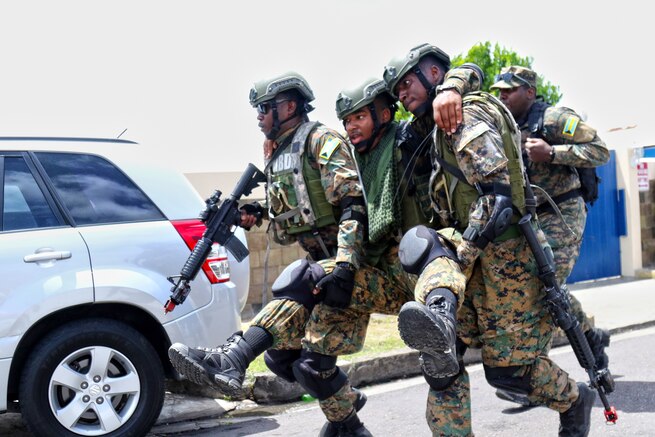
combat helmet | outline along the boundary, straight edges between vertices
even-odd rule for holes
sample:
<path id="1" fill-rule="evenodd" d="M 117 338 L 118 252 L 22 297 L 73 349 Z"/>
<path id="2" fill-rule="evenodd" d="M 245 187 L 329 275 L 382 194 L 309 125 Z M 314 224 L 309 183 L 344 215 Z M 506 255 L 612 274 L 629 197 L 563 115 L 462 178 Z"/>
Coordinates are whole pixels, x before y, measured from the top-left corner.
<path id="1" fill-rule="evenodd" d="M 278 133 L 280 132 L 282 124 L 299 115 L 305 116 L 314 109 L 309 103 L 314 100 L 314 95 L 305 78 L 296 72 L 290 71 L 278 76 L 256 82 L 250 90 L 249 99 L 250 103 L 253 107 L 257 107 L 261 114 L 265 114 L 267 110 L 265 108 L 268 101 L 272 112 L 273 124 L 271 130 L 267 135 L 267 139 L 276 139 Z M 294 114 L 283 120 L 279 120 L 277 105 L 275 98 L 279 93 L 294 90 L 298 92 L 302 98 L 303 102 L 298 102 L 298 108 Z"/>
<path id="2" fill-rule="evenodd" d="M 394 99 L 388 90 L 385 81 L 377 78 L 370 78 L 355 88 L 340 91 L 337 97 L 335 110 L 338 118 L 343 121 L 348 115 L 367 107 L 370 111 L 371 117 L 374 123 L 374 129 L 370 139 L 359 143 L 355 146 L 358 152 L 362 153 L 367 151 L 374 142 L 379 133 L 385 128 L 388 123 L 381 123 L 375 107 L 374 102 L 379 96 L 387 95 L 392 115 L 391 120 L 395 111 Z"/>
<path id="3" fill-rule="evenodd" d="M 292 89 L 296 89 L 304 98 L 306 102 L 310 102 L 314 100 L 314 94 L 308 83 L 303 76 L 293 71 L 289 71 L 281 75 L 271 78 L 261 80 L 255 83 L 251 89 L 249 96 L 250 104 L 254 107 L 261 103 L 272 99 L 279 93 Z"/>
<path id="4" fill-rule="evenodd" d="M 424 57 L 431 54 L 445 65 L 446 69 L 450 69 L 450 57 L 443 51 L 437 47 L 427 43 L 423 43 L 411 49 L 405 56 L 393 58 L 385 68 L 383 77 L 392 96 L 399 98 L 395 91 L 395 87 L 399 82 L 408 72 L 413 71 L 417 76 L 430 95 L 433 92 L 435 87 L 425 78 L 418 65 L 419 61 Z"/>

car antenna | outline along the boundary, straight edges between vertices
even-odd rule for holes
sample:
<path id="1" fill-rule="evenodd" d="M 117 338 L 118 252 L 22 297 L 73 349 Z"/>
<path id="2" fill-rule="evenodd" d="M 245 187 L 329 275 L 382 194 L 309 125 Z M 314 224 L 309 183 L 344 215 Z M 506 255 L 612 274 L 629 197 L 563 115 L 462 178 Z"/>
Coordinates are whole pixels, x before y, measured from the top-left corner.
<path id="1" fill-rule="evenodd" d="M 117 137 L 117 139 L 121 139 L 120 138 L 127 130 L 127 128 L 125 128 Z"/>

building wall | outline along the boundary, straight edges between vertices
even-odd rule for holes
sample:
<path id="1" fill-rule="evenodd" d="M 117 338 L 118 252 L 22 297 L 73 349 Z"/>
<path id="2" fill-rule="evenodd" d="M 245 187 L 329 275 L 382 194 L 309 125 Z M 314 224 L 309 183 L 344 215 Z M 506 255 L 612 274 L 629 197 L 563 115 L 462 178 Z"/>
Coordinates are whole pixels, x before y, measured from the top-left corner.
<path id="1" fill-rule="evenodd" d="M 649 184 L 649 190 L 640 192 L 640 208 L 641 230 L 641 243 L 642 263 L 644 268 L 655 268 L 655 180 L 650 179 Z"/>

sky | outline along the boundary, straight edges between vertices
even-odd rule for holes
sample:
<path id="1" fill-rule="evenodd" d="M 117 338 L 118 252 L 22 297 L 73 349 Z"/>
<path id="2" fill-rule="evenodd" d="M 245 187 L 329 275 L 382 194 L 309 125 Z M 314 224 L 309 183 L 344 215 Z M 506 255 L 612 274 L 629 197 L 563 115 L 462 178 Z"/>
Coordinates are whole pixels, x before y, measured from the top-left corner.
<path id="1" fill-rule="evenodd" d="M 80 0 L 0 2 L 0 49 L 2 64 L 0 72 L 0 136 L 64 136 L 119 137 L 136 141 L 134 155 L 175 167 L 184 172 L 241 172 L 249 162 L 262 166 L 262 134 L 257 126 L 256 113 L 247 100 L 252 83 L 294 69 L 307 79 L 316 97 L 310 117 L 336 129 L 341 127 L 333 109 L 338 91 L 351 87 L 372 76 L 380 76 L 387 61 L 426 41 L 454 56 L 467 51 L 474 43 L 490 41 L 534 59 L 533 68 L 564 93 L 560 104 L 582 113 L 612 147 L 610 129 L 638 125 L 639 141 L 655 144 L 655 92 L 654 83 L 655 61 L 651 16 L 644 1 L 598 2 L 585 1 L 501 2 L 470 0 L 466 2 L 363 0 L 253 0 L 234 2 L 211 0 L 122 0 L 102 1 Z"/>

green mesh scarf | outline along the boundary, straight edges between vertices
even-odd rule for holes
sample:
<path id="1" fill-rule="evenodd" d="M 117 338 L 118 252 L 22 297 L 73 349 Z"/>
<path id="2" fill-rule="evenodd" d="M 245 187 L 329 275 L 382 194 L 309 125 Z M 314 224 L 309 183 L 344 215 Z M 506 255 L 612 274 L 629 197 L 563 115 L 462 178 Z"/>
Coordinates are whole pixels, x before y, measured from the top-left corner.
<path id="1" fill-rule="evenodd" d="M 387 129 L 378 146 L 368 153 L 362 155 L 357 153 L 358 162 L 361 170 L 363 183 L 366 193 L 368 205 L 369 235 L 369 242 L 374 243 L 387 238 L 389 234 L 400 228 L 401 224 L 401 217 L 398 202 L 393 200 L 398 185 L 396 163 L 394 157 L 394 150 L 397 124 L 392 123 Z"/>

